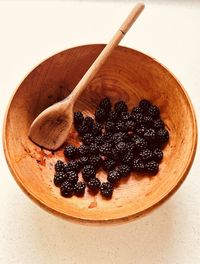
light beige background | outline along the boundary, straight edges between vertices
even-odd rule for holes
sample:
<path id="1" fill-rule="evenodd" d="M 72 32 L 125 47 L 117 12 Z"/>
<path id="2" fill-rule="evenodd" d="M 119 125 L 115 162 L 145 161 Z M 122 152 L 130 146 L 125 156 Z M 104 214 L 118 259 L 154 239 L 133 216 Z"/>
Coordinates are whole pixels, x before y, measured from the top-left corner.
<path id="1" fill-rule="evenodd" d="M 51 215 L 41 209 L 25 196 L 14 181 L 7 167 L 1 146 L 0 157 L 1 162 L 0 191 L 0 264 L 65 264 L 84 264 L 88 263 L 105 264 L 109 263 L 122 264 L 169 264 L 200 264 L 200 194 L 199 152 L 198 150 L 194 164 L 186 180 L 177 193 L 161 207 L 149 215 L 139 220 L 126 224 L 116 226 L 98 227 L 82 226 L 66 222 Z M 132 7 L 134 1 L 23 1 L 0 1 L 0 115 L 1 127 L 6 106 L 11 95 L 15 88 L 28 72 L 40 62 L 49 56 L 61 50 L 74 46 L 89 43 L 106 43 Z M 154 57 L 168 67 L 181 81 L 190 95 L 196 111 L 198 121 L 200 121 L 200 1 L 146 1 L 146 9 L 135 25 L 123 40 L 122 45 L 137 49 Z"/>

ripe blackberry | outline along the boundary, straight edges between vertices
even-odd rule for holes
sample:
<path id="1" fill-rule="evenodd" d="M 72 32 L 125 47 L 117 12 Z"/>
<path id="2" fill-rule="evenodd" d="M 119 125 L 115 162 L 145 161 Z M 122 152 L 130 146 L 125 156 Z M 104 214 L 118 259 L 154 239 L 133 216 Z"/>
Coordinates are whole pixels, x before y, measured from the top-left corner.
<path id="1" fill-rule="evenodd" d="M 67 197 L 71 197 L 73 195 L 74 191 L 74 186 L 70 183 L 68 181 L 64 181 L 66 182 L 63 182 L 60 188 L 61 194 L 62 196 Z"/>
<path id="2" fill-rule="evenodd" d="M 119 121 L 116 123 L 116 127 L 115 128 L 117 132 L 126 132 L 127 130 L 126 123 L 123 121 Z"/>
<path id="3" fill-rule="evenodd" d="M 153 161 L 150 161 L 146 163 L 145 166 L 145 170 L 150 173 L 154 175 L 157 174 L 157 173 L 159 169 L 159 164 L 157 162 Z"/>
<path id="4" fill-rule="evenodd" d="M 101 194 L 106 198 L 111 198 L 113 193 L 113 185 L 109 182 L 103 182 L 101 185 L 100 190 Z"/>
<path id="5" fill-rule="evenodd" d="M 121 177 L 125 177 L 129 175 L 131 171 L 131 167 L 130 166 L 126 164 L 121 164 L 123 165 L 119 165 L 118 169 Z"/>
<path id="6" fill-rule="evenodd" d="M 163 157 L 163 153 L 160 149 L 156 148 L 153 152 L 153 156 L 155 161 L 160 162 L 161 161 Z"/>
<path id="7" fill-rule="evenodd" d="M 83 135 L 82 140 L 85 145 L 89 145 L 94 142 L 94 137 L 92 133 L 87 133 Z"/>
<path id="8" fill-rule="evenodd" d="M 147 143 L 146 140 L 141 137 L 137 135 L 134 135 L 132 138 L 132 142 L 133 142 L 135 146 L 135 150 L 139 150 L 138 151 L 143 149 L 147 147 Z"/>
<path id="9" fill-rule="evenodd" d="M 132 132 L 134 131 L 135 127 L 135 122 L 131 120 L 129 120 L 125 123 L 127 131 Z"/>
<path id="10" fill-rule="evenodd" d="M 113 122 L 108 121 L 105 125 L 105 130 L 108 132 L 114 132 L 115 130 L 115 123 Z"/>
<path id="11" fill-rule="evenodd" d="M 136 114 L 143 114 L 143 108 L 142 108 L 138 106 L 137 107 L 133 107 L 132 112 L 131 110 L 131 115 L 134 116 Z"/>
<path id="12" fill-rule="evenodd" d="M 67 179 L 66 174 L 63 172 L 56 172 L 54 176 L 54 184 L 58 187 Z"/>
<path id="13" fill-rule="evenodd" d="M 111 132 L 107 132 L 103 134 L 105 144 L 106 143 L 111 143 L 112 141 L 113 134 Z"/>
<path id="14" fill-rule="evenodd" d="M 133 121 L 136 123 L 134 124 L 138 124 L 137 125 L 142 123 L 143 121 L 143 115 L 140 113 L 135 113 L 132 115 Z"/>
<path id="15" fill-rule="evenodd" d="M 156 138 L 156 133 L 154 129 L 150 128 L 149 130 L 148 128 L 144 134 L 144 137 L 147 141 L 151 143 L 152 142 L 153 144 Z"/>
<path id="16" fill-rule="evenodd" d="M 148 128 L 149 128 L 153 127 L 154 123 L 154 121 L 152 117 L 150 116 L 144 116 L 143 121 L 144 126 Z"/>
<path id="17" fill-rule="evenodd" d="M 72 184 L 75 184 L 78 180 L 78 174 L 74 171 L 71 171 L 67 172 L 67 181 Z"/>
<path id="18" fill-rule="evenodd" d="M 90 165 L 92 165 L 95 169 L 96 167 L 96 169 L 100 167 L 102 163 L 102 160 L 100 155 L 92 155 L 91 157 L 90 155 L 89 161 Z"/>
<path id="19" fill-rule="evenodd" d="M 158 130 L 162 128 L 164 128 L 164 123 L 161 119 L 157 119 L 153 122 L 155 123 L 153 124 L 155 129 Z"/>
<path id="20" fill-rule="evenodd" d="M 74 123 L 75 127 L 78 127 L 79 126 L 83 123 L 84 119 L 83 114 L 80 112 L 75 112 L 74 115 Z"/>
<path id="21" fill-rule="evenodd" d="M 83 196 L 85 191 L 86 185 L 84 182 L 79 182 L 81 181 L 77 182 L 74 186 L 74 192 L 76 196 Z"/>
<path id="22" fill-rule="evenodd" d="M 127 147 L 126 143 L 122 142 L 120 142 L 116 144 L 115 149 L 115 150 L 118 155 L 122 155 L 125 154 L 126 150 L 127 152 Z"/>
<path id="23" fill-rule="evenodd" d="M 147 149 L 143 149 L 139 154 L 139 159 L 140 157 L 142 161 L 145 162 L 149 161 L 153 159 L 153 154 L 151 150 Z"/>
<path id="24" fill-rule="evenodd" d="M 109 143 L 105 143 L 101 146 L 100 146 L 99 150 L 101 155 L 106 156 L 107 156 L 111 155 L 112 151 L 112 145 Z"/>
<path id="25" fill-rule="evenodd" d="M 102 131 L 103 127 L 102 124 L 98 123 L 95 123 L 92 130 L 92 134 L 96 137 L 97 136 L 102 135 Z"/>
<path id="26" fill-rule="evenodd" d="M 162 145 L 163 144 L 166 143 L 169 139 L 169 132 L 165 129 L 160 129 L 157 131 L 157 135 L 158 139 Z"/>
<path id="27" fill-rule="evenodd" d="M 58 172 L 64 172 L 65 170 L 64 162 L 60 160 L 57 160 L 56 164 L 55 162 L 55 171 Z"/>
<path id="28" fill-rule="evenodd" d="M 146 128 L 142 125 L 138 126 L 135 130 L 135 133 L 140 136 L 143 137 L 145 132 L 146 132 Z"/>
<path id="29" fill-rule="evenodd" d="M 105 142 L 104 140 L 104 136 L 102 135 L 100 135 L 96 137 L 95 140 L 96 145 L 100 146 L 101 145 Z"/>
<path id="30" fill-rule="evenodd" d="M 120 116 L 120 119 L 125 122 L 131 119 L 131 114 L 128 112 L 122 112 Z"/>
<path id="31" fill-rule="evenodd" d="M 96 172 L 93 166 L 89 165 L 85 165 L 82 170 L 82 174 L 83 178 L 87 183 L 91 178 L 94 178 L 96 174 Z"/>
<path id="32" fill-rule="evenodd" d="M 139 172 L 143 172 L 145 167 L 143 161 L 142 160 L 137 158 L 138 159 L 134 159 L 132 163 L 132 169 L 135 171 Z"/>
<path id="33" fill-rule="evenodd" d="M 99 148 L 97 144 L 95 143 L 91 143 L 89 147 L 89 154 L 91 155 L 95 154 L 99 154 Z"/>
<path id="34" fill-rule="evenodd" d="M 116 144 L 123 141 L 127 141 L 127 140 L 129 137 L 127 133 L 122 132 L 118 132 L 118 133 L 113 134 L 112 138 L 112 142 L 115 144 Z"/>
<path id="35" fill-rule="evenodd" d="M 95 118 L 97 122 L 102 123 L 105 121 L 106 121 L 107 117 L 107 114 L 109 113 L 105 112 L 107 111 L 101 108 L 97 108 L 95 112 Z"/>
<path id="36" fill-rule="evenodd" d="M 125 112 L 129 109 L 128 108 L 125 102 L 123 101 L 119 101 L 115 103 L 114 107 L 115 111 L 117 114 L 122 114 L 120 113 Z"/>
<path id="37" fill-rule="evenodd" d="M 146 100 L 147 99 L 142 99 L 139 103 L 139 107 L 143 109 L 144 110 L 148 110 L 148 109 L 151 105 L 150 101 Z"/>
<path id="38" fill-rule="evenodd" d="M 110 99 L 107 97 L 105 98 L 100 102 L 99 107 L 109 112 L 110 111 L 112 106 L 111 103 Z"/>
<path id="39" fill-rule="evenodd" d="M 99 179 L 95 177 L 95 178 L 90 179 L 87 184 L 87 187 L 92 191 L 97 192 L 99 189 L 101 185 L 101 183 Z"/>
<path id="40" fill-rule="evenodd" d="M 108 117 L 107 121 L 112 122 L 116 123 L 115 122 L 117 121 L 118 117 L 117 113 L 115 111 L 111 110 L 108 115 Z"/>
<path id="41" fill-rule="evenodd" d="M 151 116 L 155 119 L 159 117 L 160 113 L 159 108 L 157 106 L 153 105 L 151 105 L 148 109 L 148 114 Z"/>
<path id="42" fill-rule="evenodd" d="M 78 153 L 80 157 L 83 156 L 87 156 L 88 155 L 90 150 L 88 146 L 84 145 L 81 145 L 78 149 Z"/>
<path id="43" fill-rule="evenodd" d="M 124 154 L 121 158 L 121 161 L 125 164 L 129 164 L 130 165 L 131 164 L 133 159 L 134 159 L 134 155 L 133 152 L 128 151 L 128 152 Z"/>
<path id="44" fill-rule="evenodd" d="M 88 127 L 90 131 L 92 131 L 94 124 L 94 119 L 92 117 L 88 116 L 86 116 L 83 123 Z"/>
<path id="45" fill-rule="evenodd" d="M 88 164 L 89 164 L 89 157 L 87 156 L 81 156 L 79 160 L 81 164 L 82 167 Z"/>
<path id="46" fill-rule="evenodd" d="M 90 128 L 86 125 L 85 126 L 84 121 L 82 125 L 81 123 L 81 125 L 77 127 L 77 132 L 78 132 L 80 136 L 84 136 L 83 135 L 90 132 Z"/>
<path id="47" fill-rule="evenodd" d="M 109 158 L 104 160 L 103 159 L 102 166 L 105 171 L 109 171 L 115 168 L 116 162 L 115 160 Z"/>
<path id="48" fill-rule="evenodd" d="M 69 145 L 65 147 L 64 152 L 65 157 L 69 159 L 73 159 L 76 158 L 77 154 L 77 148 L 75 146 Z"/>
<path id="49" fill-rule="evenodd" d="M 120 178 L 120 174 L 118 170 L 113 170 L 108 172 L 107 180 L 111 183 L 113 184 L 117 182 Z"/>
<path id="50" fill-rule="evenodd" d="M 65 165 L 65 171 L 68 172 L 70 171 L 79 172 L 81 168 L 81 164 L 79 160 L 73 160 L 69 162 Z"/>

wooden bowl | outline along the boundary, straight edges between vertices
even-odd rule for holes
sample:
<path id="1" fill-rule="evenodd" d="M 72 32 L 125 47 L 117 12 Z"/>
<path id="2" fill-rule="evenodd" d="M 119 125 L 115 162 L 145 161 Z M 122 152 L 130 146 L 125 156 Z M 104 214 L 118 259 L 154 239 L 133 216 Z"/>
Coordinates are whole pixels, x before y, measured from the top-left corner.
<path id="1" fill-rule="evenodd" d="M 104 200 L 100 194 L 93 196 L 87 192 L 83 198 L 74 197 L 70 198 L 64 198 L 60 196 L 59 189 L 53 183 L 55 161 L 63 158 L 62 149 L 54 153 L 43 150 L 28 139 L 28 131 L 31 123 L 40 112 L 52 104 L 62 99 L 68 95 L 103 48 L 105 45 L 87 45 L 69 49 L 54 55 L 40 64 L 26 77 L 14 93 L 8 108 L 5 119 L 3 140 L 5 155 L 12 174 L 19 185 L 35 202 L 54 214 L 73 220 L 81 222 L 100 223 L 114 222 L 128 220 L 144 214 L 160 204 L 176 191 L 188 173 L 194 158 L 197 142 L 197 131 L 194 111 L 190 100 L 183 87 L 169 71 L 154 59 L 135 50 L 123 47 L 118 47 L 77 102 L 75 108 L 86 113 L 93 113 L 96 106 L 103 97 L 108 96 L 112 99 L 113 103 L 117 100 L 125 100 L 130 108 L 137 104 L 140 99 L 145 98 L 150 100 L 160 108 L 162 117 L 170 133 L 170 140 L 164 151 L 164 158 L 161 164 L 159 173 L 153 177 L 142 177 L 133 173 L 126 181 L 120 182 L 119 187 L 114 191 L 112 200 Z M 68 141 L 76 143 L 75 134 L 71 133 Z M 103 179 L 107 177 L 102 173 L 98 176 Z"/>

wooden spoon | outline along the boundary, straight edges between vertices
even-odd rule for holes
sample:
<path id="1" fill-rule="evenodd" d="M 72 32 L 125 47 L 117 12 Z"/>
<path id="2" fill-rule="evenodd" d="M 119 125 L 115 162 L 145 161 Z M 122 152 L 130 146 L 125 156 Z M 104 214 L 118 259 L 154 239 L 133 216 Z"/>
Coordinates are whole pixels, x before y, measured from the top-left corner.
<path id="1" fill-rule="evenodd" d="M 73 108 L 75 103 L 77 99 L 90 82 L 94 77 L 104 63 L 108 57 L 119 43 L 135 21 L 140 14 L 144 8 L 144 3 L 138 3 L 133 9 L 110 41 L 105 47 L 91 66 L 68 97 L 61 101 L 49 107 L 39 114 L 37 118 L 33 122 L 30 128 L 29 132 L 29 136 L 32 141 L 41 146 L 47 149 L 54 150 L 58 149 L 66 140 L 70 130 L 73 123 Z"/>

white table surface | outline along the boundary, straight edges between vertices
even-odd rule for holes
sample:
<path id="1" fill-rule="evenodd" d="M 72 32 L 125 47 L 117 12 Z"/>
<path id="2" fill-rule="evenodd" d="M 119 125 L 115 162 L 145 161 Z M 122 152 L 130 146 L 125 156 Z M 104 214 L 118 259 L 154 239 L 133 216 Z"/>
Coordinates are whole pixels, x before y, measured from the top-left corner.
<path id="1" fill-rule="evenodd" d="M 96 263 L 155 264 L 159 263 L 164 264 L 200 264 L 200 193 L 199 150 L 197 152 L 195 161 L 187 179 L 175 195 L 158 209 L 145 217 L 130 223 L 115 226 L 97 227 L 83 226 L 65 221 L 47 213 L 34 204 L 20 189 L 12 177 L 5 162 L 2 146 L 0 152 L 1 166 L 0 189 L 0 264 L 60 264 L 64 263 L 77 264 Z M 89 43 L 106 43 L 132 7 L 134 1 L 102 1 L 38 1 L 30 2 L 10 1 L 0 2 L 0 113 L 1 127 L 7 103 L 15 88 L 27 73 L 40 62 L 49 56 L 63 49 L 78 45 Z M 146 1 L 146 9 L 133 28 L 122 41 L 122 45 L 128 46 L 144 52 L 156 58 L 170 69 L 184 85 L 195 107 L 198 123 L 200 119 L 200 1 L 159 1 Z"/>

